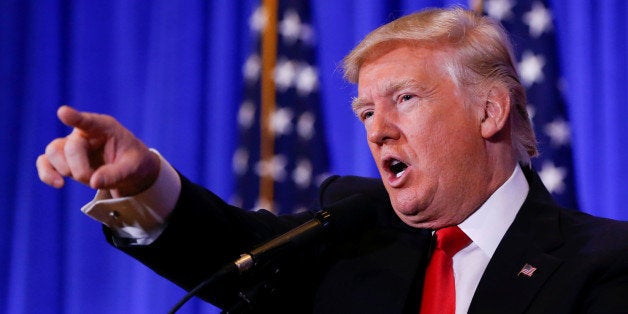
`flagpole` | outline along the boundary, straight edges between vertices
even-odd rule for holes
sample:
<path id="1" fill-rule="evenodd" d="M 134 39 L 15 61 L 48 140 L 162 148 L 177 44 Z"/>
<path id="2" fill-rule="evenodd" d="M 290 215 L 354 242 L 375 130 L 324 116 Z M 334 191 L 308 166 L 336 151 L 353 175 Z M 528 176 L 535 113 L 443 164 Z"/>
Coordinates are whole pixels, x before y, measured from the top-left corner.
<path id="1" fill-rule="evenodd" d="M 483 0 L 469 0 L 470 8 L 479 14 L 482 14 L 483 12 Z"/>
<path id="2" fill-rule="evenodd" d="M 274 132 L 271 126 L 271 121 L 272 115 L 275 110 L 276 102 L 274 75 L 274 71 L 276 62 L 277 46 L 277 24 L 278 0 L 263 0 L 263 9 L 266 21 L 262 37 L 262 65 L 261 98 L 260 149 L 260 159 L 264 165 L 271 166 L 274 154 Z M 259 196 L 261 201 L 271 206 L 273 202 L 274 188 L 274 179 L 271 172 L 263 171 L 260 176 L 260 183 Z"/>

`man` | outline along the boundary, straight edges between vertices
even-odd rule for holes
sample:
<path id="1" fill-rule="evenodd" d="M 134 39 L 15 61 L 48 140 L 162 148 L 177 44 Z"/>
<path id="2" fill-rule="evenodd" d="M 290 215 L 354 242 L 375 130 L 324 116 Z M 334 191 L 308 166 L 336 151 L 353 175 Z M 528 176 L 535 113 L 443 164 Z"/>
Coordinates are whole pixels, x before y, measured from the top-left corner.
<path id="1" fill-rule="evenodd" d="M 460 8 L 427 10 L 401 18 L 373 31 L 345 59 L 345 77 L 359 86 L 353 109 L 366 128 L 368 143 L 383 180 L 354 177 L 332 177 L 321 186 L 322 208 L 355 194 L 370 195 L 370 206 L 377 211 L 377 224 L 363 233 L 335 241 L 309 245 L 267 269 L 226 282 L 220 282 L 198 293 L 201 297 L 227 310 L 245 304 L 244 308 L 259 312 L 408 313 L 427 312 L 430 305 L 458 313 L 562 313 L 585 312 L 615 313 L 628 311 L 628 225 L 559 208 L 529 165 L 530 158 L 536 155 L 535 139 L 525 107 L 525 93 L 516 73 L 508 37 L 497 23 Z M 42 181 L 61 188 L 65 175 L 99 190 L 96 199 L 82 209 L 89 215 L 104 223 L 108 241 L 179 285 L 189 290 L 247 250 L 313 217 L 311 213 L 276 218 L 267 211 L 248 212 L 230 206 L 210 192 L 188 181 L 111 117 L 79 112 L 64 106 L 57 112 L 61 121 L 75 129 L 69 136 L 52 141 L 36 163 Z M 441 293 L 438 275 L 431 272 L 437 256 L 453 255 L 453 296 L 438 295 L 432 304 L 433 293 Z M 439 253 L 442 230 L 457 230 L 465 240 L 458 253 Z M 436 229 L 436 249 L 430 239 Z"/>

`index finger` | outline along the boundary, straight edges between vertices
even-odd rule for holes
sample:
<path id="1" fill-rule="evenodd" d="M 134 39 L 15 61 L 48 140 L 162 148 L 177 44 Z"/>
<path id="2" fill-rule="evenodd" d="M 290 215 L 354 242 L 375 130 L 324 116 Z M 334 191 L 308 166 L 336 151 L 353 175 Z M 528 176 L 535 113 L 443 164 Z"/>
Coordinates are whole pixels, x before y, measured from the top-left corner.
<path id="1" fill-rule="evenodd" d="M 68 126 L 78 129 L 87 134 L 108 134 L 115 126 L 115 120 L 112 118 L 106 115 L 78 111 L 70 106 L 65 105 L 58 108 L 57 115 L 61 122 Z"/>

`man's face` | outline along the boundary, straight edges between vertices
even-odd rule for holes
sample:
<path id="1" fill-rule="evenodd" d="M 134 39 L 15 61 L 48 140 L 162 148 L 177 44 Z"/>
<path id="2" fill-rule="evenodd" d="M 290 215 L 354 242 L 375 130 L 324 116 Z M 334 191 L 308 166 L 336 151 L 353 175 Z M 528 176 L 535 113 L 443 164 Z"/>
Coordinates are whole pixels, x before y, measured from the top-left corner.
<path id="1" fill-rule="evenodd" d="M 427 48 L 402 46 L 365 62 L 360 69 L 358 84 L 358 97 L 354 103 L 354 110 L 365 126 L 369 146 L 396 213 L 407 224 L 415 227 L 436 228 L 459 223 L 479 207 L 486 196 L 483 185 L 487 180 L 483 167 L 488 161 L 480 128 L 483 112 L 476 99 L 467 99 L 469 93 L 459 88 L 444 65 L 451 57 L 445 52 Z"/>

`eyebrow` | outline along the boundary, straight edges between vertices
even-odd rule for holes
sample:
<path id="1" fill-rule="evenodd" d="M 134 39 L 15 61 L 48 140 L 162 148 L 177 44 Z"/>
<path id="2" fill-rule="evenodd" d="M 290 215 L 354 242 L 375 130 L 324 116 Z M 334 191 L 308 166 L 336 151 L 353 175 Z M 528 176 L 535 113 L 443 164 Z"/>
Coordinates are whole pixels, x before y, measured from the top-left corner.
<path id="1" fill-rule="evenodd" d="M 382 85 L 381 90 L 383 90 L 383 95 L 388 95 L 400 90 L 409 86 L 415 85 L 419 86 L 419 84 L 416 80 L 412 79 L 408 79 L 397 82 L 387 82 Z M 357 113 L 358 110 L 370 103 L 365 99 L 361 97 L 354 97 L 351 104 L 353 112 Z"/>
<path id="2" fill-rule="evenodd" d="M 355 115 L 362 107 L 366 106 L 366 101 L 362 98 L 358 97 L 354 97 L 352 100 L 351 106 L 354 113 Z"/>

